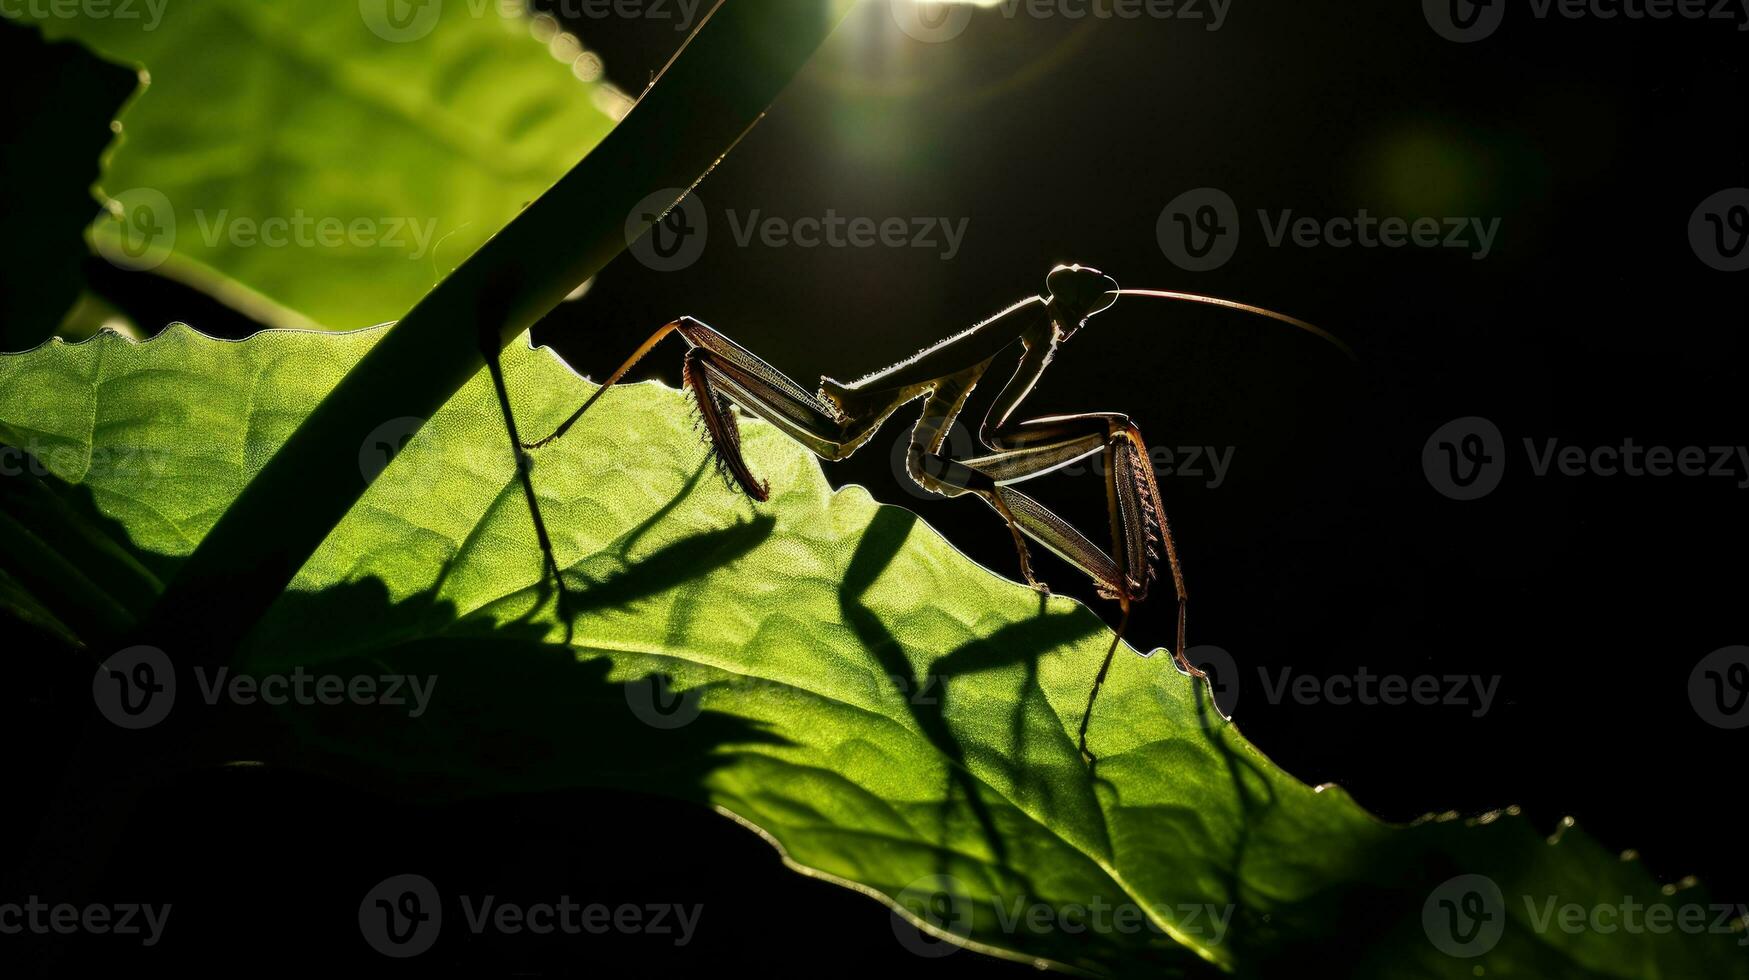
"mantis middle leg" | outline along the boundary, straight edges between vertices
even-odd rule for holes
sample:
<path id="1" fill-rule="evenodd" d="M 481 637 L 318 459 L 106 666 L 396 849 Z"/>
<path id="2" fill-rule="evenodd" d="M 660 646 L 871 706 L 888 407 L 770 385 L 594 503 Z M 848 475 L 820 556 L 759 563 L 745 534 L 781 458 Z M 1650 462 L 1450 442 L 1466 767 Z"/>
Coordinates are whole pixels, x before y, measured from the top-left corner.
<path id="1" fill-rule="evenodd" d="M 1094 760 L 1085 742 L 1093 708 L 1124 630 L 1132 603 L 1145 597 L 1153 572 L 1156 542 L 1164 546 L 1178 602 L 1177 637 L 1173 652 L 1179 666 L 1195 676 L 1202 674 L 1184 655 L 1187 596 L 1183 576 L 1146 446 L 1138 429 L 1127 417 L 1109 412 L 1046 417 L 999 427 L 985 434 L 997 453 L 972 459 L 948 460 L 936 456 L 938 475 L 924 478 L 959 492 L 980 492 L 1009 523 L 1089 575 L 1102 595 L 1119 602 L 1123 620 L 1091 689 L 1080 723 L 1078 745 L 1085 759 Z M 1102 456 L 1112 543 L 1109 553 L 1098 547 L 1057 514 L 1011 486 L 1097 454 Z M 929 458 L 925 448 L 914 445 L 914 452 Z"/>

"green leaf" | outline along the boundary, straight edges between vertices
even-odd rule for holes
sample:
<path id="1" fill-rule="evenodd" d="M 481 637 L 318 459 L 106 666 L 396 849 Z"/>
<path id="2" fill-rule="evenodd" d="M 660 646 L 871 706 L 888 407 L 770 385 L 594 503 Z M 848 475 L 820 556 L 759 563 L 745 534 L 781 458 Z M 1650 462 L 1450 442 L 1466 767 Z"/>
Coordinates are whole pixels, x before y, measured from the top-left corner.
<path id="1" fill-rule="evenodd" d="M 1393 826 L 1376 821 L 1339 788 L 1301 785 L 1252 748 L 1167 657 L 1119 653 L 1092 729 L 1097 779 L 1079 761 L 1074 726 L 1109 634 L 1092 612 L 1065 598 L 1046 600 L 971 563 L 908 512 L 878 505 L 860 488 L 833 493 L 810 455 L 765 424 L 745 425 L 746 455 L 775 494 L 757 507 L 716 480 L 679 392 L 646 383 L 613 392 L 567 438 L 540 452 L 534 473 L 571 590 L 569 621 L 557 618 L 489 382 L 479 377 L 396 452 L 412 421 L 386 418 L 358 450 L 361 482 L 385 468 L 249 639 L 240 670 L 346 678 L 414 677 L 418 704 L 294 704 L 278 715 L 273 737 L 236 750 L 426 798 L 593 785 L 658 791 L 714 806 L 768 836 L 796 867 L 871 893 L 983 951 L 1100 973 L 1303 973 L 1371 977 L 1746 977 L 1742 932 L 1708 933 L 1722 920 L 1699 887 L 1661 889 L 1643 869 L 1568 826 L 1548 840 L 1517 813 Z M 37 445 L 50 479 L 74 485 L 154 564 L 185 557 L 312 402 L 383 335 L 273 332 L 233 345 L 178 327 L 143 345 L 111 335 L 0 359 L 0 442 Z M 591 390 L 549 354 L 514 344 L 506 373 L 524 430 L 545 432 Z M 1702 930 L 1569 929 L 1569 904 L 1585 911 L 1633 902 L 1639 916 L 1703 916 Z M 114 465 L 123 448 L 159 462 L 147 468 Z"/>
<path id="2" fill-rule="evenodd" d="M 141 65 L 150 73 L 151 85 L 122 115 L 126 138 L 109 160 L 101 183 L 119 220 L 102 220 L 91 229 L 100 252 L 128 268 L 152 268 L 207 284 L 215 271 L 329 328 L 354 328 L 395 319 L 559 177 L 612 127 L 612 119 L 596 106 L 597 86 L 580 81 L 572 66 L 581 49 L 538 43 L 520 3 L 474 0 L 403 5 L 397 0 L 204 0 L 198 3 L 136 3 L 70 18 L 42 15 L 41 26 L 52 37 L 74 37 L 107 57 Z M 411 14 L 405 22 L 388 17 L 391 7 Z M 20 12 L 49 11 L 48 5 L 21 5 Z"/>
<path id="3" fill-rule="evenodd" d="M 46 43 L 39 30 L 0 19 L 0 130 L 8 135 L 0 147 L 0 171 L 9 181 L 6 205 L 0 212 L 0 351 L 25 350 L 44 340 L 73 305 L 84 283 L 79 266 L 90 255 L 82 234 L 100 211 L 90 192 L 98 178 L 99 156 L 112 139 L 111 120 L 138 83 L 138 73 L 95 57 L 72 43 Z"/>

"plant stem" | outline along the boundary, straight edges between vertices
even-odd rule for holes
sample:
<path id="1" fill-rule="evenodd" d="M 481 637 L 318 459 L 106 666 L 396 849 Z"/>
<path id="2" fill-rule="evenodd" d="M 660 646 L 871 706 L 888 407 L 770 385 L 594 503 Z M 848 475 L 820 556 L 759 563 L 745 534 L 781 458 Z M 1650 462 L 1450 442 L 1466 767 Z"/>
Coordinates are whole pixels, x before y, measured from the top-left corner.
<path id="1" fill-rule="evenodd" d="M 627 247 L 628 216 L 647 230 L 652 220 L 632 210 L 646 195 L 673 188 L 676 203 L 711 170 L 759 119 L 840 18 L 844 5 L 823 0 L 722 0 L 623 121 L 583 160 L 417 304 L 335 388 L 240 495 L 191 556 L 135 636 L 163 648 L 180 663 L 219 663 L 229 655 L 366 488 L 356 465 L 358 448 L 382 421 L 406 417 L 427 419 L 483 367 L 480 337 L 495 334 L 502 349 Z"/>

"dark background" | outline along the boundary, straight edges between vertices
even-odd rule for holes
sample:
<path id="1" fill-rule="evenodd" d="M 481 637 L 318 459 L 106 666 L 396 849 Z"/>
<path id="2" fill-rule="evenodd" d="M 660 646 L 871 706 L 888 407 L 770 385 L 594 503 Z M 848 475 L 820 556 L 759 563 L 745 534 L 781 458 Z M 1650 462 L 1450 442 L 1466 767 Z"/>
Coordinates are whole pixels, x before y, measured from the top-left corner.
<path id="1" fill-rule="evenodd" d="M 656 273 L 627 253 L 535 331 L 583 373 L 602 378 L 653 328 L 683 313 L 703 318 L 808 385 L 821 373 L 848 380 L 897 360 L 1038 290 L 1056 262 L 1097 265 L 1127 286 L 1196 290 L 1276 308 L 1330 328 L 1358 351 L 1358 366 L 1302 334 L 1217 310 L 1126 299 L 1070 341 L 1026 408 L 1030 415 L 1102 410 L 1127 412 L 1154 445 L 1232 447 L 1227 481 L 1169 475 L 1162 485 L 1193 594 L 1190 644 L 1219 646 L 1238 666 L 1237 723 L 1266 754 L 1308 783 L 1337 782 L 1386 819 L 1519 806 L 1541 828 L 1570 815 L 1612 849 L 1635 849 L 1660 881 L 1698 875 L 1722 901 L 1749 902 L 1749 868 L 1741 852 L 1740 765 L 1749 732 L 1708 725 L 1688 698 L 1689 673 L 1712 650 L 1749 641 L 1743 608 L 1746 493 L 1733 478 L 1533 477 L 1522 445 L 1744 445 L 1746 279 L 1704 266 L 1687 239 L 1690 213 L 1715 191 L 1746 185 L 1742 34 L 1731 23 L 1537 20 L 1515 5 L 1495 37 L 1460 46 L 1431 31 L 1419 3 L 1235 3 L 1224 24 L 1041 20 L 984 12 L 953 42 L 924 45 L 897 32 L 883 2 L 856 12 L 757 128 L 699 189 L 711 223 L 704 256 L 684 271 Z M 347 917 L 312 915 L 305 897 L 356 878 L 362 893 L 397 856 L 461 888 L 707 904 L 699 939 L 682 951 L 639 936 L 601 940 L 586 961 L 564 942 L 445 945 L 447 956 L 492 973 L 656 972 L 729 966 L 778 972 L 967 971 L 1019 977 L 1023 968 L 962 954 L 917 958 L 895 939 L 881 905 L 784 870 L 766 844 L 713 813 L 622 795 L 568 794 L 438 809 L 393 807 L 352 791 L 273 773 L 231 772 L 163 790 L 163 805 L 136 819 L 109 890 L 178 888 L 179 958 L 229 951 L 291 965 L 346 961 L 381 969 Z M 1361 207 L 1375 215 L 1500 218 L 1495 251 L 1267 246 L 1254 212 L 1353 217 Z M 722 217 L 762 215 L 968 218 L 968 236 L 950 262 L 935 249 L 739 247 Z M 1494 707 L 1270 703 L 1257 672 L 1350 676 L 1363 666 L 1376 674 L 1499 677 Z M 916 510 L 966 553 L 1006 576 L 1019 574 L 1006 530 L 977 502 L 920 499 L 895 478 L 892 452 L 909 419 L 828 474 Z M 1164 256 L 1154 227 L 1168 201 L 1197 187 L 1220 187 L 1238 203 L 1243 229 L 1235 258 L 1214 272 L 1183 272 Z M 1500 488 L 1480 501 L 1448 500 L 1422 472 L 1423 448 L 1438 427 L 1463 416 L 1486 416 L 1502 430 L 1508 462 Z M 572 24 L 622 88 L 635 93 L 680 44 L 671 22 L 582 20 Z M 1102 484 L 1086 474 L 1038 491 L 1087 528 L 1103 527 Z M 1130 638 L 1144 649 L 1171 643 L 1172 604 L 1163 590 L 1134 616 Z M 1059 591 L 1092 599 L 1080 575 L 1044 556 L 1040 574 Z M 678 383 L 680 348 L 664 347 L 634 374 Z M 193 800 L 235 831 L 192 833 L 176 811 Z"/>

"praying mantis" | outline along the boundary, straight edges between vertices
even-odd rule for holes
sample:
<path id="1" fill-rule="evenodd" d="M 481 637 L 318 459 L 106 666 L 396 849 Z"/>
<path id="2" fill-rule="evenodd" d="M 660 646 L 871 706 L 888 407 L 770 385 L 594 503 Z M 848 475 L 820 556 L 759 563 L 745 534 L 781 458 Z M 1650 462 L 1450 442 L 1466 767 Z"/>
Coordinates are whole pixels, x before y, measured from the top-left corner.
<path id="1" fill-rule="evenodd" d="M 770 485 L 756 476 L 743 457 L 735 408 L 760 417 L 826 461 L 841 460 L 860 450 L 897 411 L 920 399 L 925 402 L 910 437 L 905 472 L 922 488 L 947 497 L 976 496 L 1007 523 L 1026 583 L 1048 595 L 1048 588 L 1034 576 L 1027 542 L 1030 538 L 1089 576 L 1098 594 L 1119 604 L 1120 623 L 1091 689 L 1079 724 L 1078 747 L 1086 765 L 1096 761 L 1086 746 L 1094 705 L 1127 626 L 1132 606 L 1146 598 L 1155 575 L 1156 545 L 1163 547 L 1178 606 L 1174 658 L 1181 669 L 1196 677 L 1206 677 L 1184 653 L 1188 591 L 1142 432 L 1127 416 L 1112 412 L 1088 412 L 1019 419 L 1020 409 L 1063 345 L 1123 295 L 1218 306 L 1266 317 L 1315 334 L 1353 356 L 1342 341 L 1312 324 L 1259 307 L 1197 294 L 1120 288 L 1114 278 L 1088 266 L 1058 265 L 1047 275 L 1044 295 L 1033 296 L 900 362 L 847 384 L 824 376 L 815 395 L 757 356 L 700 320 L 685 316 L 666 324 L 644 341 L 574 413 L 545 438 L 522 444 L 511 421 L 511 439 L 532 452 L 561 438 L 625 375 L 671 333 L 687 342 L 682 384 L 693 395 L 715 462 L 732 483 L 757 503 L 769 499 Z M 1020 484 L 1101 454 L 1111 541 L 1108 549 L 1095 544 L 1067 521 L 1015 487 Z M 1018 361 L 983 420 L 978 436 L 988 453 L 960 460 L 941 455 L 949 432 L 978 383 L 1007 355 Z M 536 508 L 535 525 L 553 571 L 550 544 Z M 524 482 L 531 508 L 536 507 L 532 487 Z M 509 400 L 499 385 L 508 422 Z"/>

